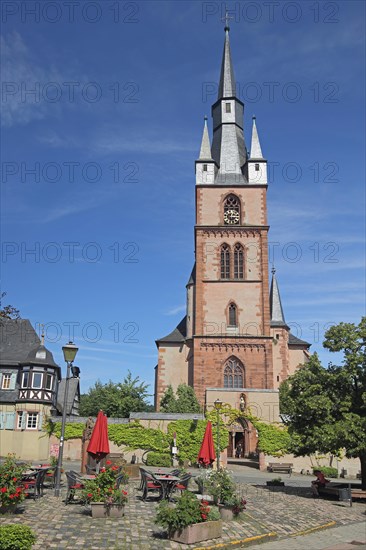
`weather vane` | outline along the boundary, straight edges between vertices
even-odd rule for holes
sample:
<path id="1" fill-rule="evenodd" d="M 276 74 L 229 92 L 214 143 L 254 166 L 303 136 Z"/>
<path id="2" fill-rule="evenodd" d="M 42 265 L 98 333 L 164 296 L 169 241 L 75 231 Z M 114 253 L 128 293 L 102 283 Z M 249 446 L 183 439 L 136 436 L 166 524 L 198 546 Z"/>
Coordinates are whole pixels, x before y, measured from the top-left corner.
<path id="1" fill-rule="evenodd" d="M 222 21 L 225 22 L 225 26 L 224 30 L 230 30 L 229 23 L 230 19 L 234 19 L 234 17 L 229 15 L 229 13 L 227 7 L 225 7 L 225 17 L 221 18 Z"/>

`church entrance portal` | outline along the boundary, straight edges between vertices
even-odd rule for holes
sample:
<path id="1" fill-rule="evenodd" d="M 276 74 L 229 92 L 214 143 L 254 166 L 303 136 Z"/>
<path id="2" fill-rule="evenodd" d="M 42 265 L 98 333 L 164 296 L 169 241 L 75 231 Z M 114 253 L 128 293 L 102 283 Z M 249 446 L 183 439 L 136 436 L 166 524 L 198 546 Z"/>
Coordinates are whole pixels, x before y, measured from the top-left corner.
<path id="1" fill-rule="evenodd" d="M 244 419 L 238 419 L 237 421 L 228 426 L 229 433 L 228 434 L 229 440 L 227 450 L 227 454 L 228 458 L 244 458 L 249 457 L 254 453 L 256 453 L 257 447 L 257 432 L 253 425 L 248 421 Z"/>

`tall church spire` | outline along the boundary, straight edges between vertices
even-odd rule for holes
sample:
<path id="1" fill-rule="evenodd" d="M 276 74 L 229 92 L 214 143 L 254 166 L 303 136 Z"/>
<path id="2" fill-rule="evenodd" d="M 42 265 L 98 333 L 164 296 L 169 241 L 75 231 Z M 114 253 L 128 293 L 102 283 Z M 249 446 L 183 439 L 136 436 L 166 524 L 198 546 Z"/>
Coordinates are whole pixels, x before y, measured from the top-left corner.
<path id="1" fill-rule="evenodd" d="M 228 20 L 228 15 L 226 15 L 225 37 L 218 92 L 218 98 L 216 102 L 212 107 L 213 129 L 212 156 L 218 168 L 215 178 L 215 183 L 227 185 L 241 185 L 247 183 L 243 168 L 247 160 L 247 153 L 244 139 L 243 126 L 244 105 L 236 96 L 235 80 L 230 48 Z"/>
<path id="2" fill-rule="evenodd" d="M 286 326 L 279 290 L 275 274 L 277 272 L 273 266 L 272 271 L 272 279 L 270 293 L 270 306 L 271 322 L 271 326 Z"/>
<path id="3" fill-rule="evenodd" d="M 207 123 L 207 116 L 205 116 L 204 119 L 204 127 L 200 151 L 199 160 L 211 160 L 212 162 L 211 149 L 210 141 L 209 137 Z"/>
<path id="4" fill-rule="evenodd" d="M 225 40 L 222 60 L 220 78 L 218 93 L 218 99 L 222 99 L 228 97 L 234 97 L 236 94 L 236 89 L 235 80 L 230 48 L 229 33 L 229 27 L 225 25 Z"/>
<path id="5" fill-rule="evenodd" d="M 263 156 L 257 130 L 256 123 L 256 118 L 253 114 L 252 120 L 253 118 L 252 136 L 250 154 L 250 158 L 253 159 L 263 159 Z"/>

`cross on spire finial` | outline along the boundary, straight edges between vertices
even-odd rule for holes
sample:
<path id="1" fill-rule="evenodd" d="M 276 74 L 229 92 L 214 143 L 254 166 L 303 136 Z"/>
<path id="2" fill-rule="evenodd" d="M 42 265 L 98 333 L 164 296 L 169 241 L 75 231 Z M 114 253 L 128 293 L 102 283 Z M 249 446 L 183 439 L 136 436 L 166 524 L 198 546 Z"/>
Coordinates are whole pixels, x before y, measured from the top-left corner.
<path id="1" fill-rule="evenodd" d="M 272 265 L 272 270 L 271 271 L 274 276 L 276 272 L 276 269 L 274 265 L 274 262 Z"/>
<path id="2" fill-rule="evenodd" d="M 230 29 L 229 24 L 230 19 L 234 19 L 234 17 L 230 16 L 229 17 L 229 13 L 227 7 L 225 7 L 225 15 L 221 20 L 226 23 L 225 24 L 224 30 L 227 31 L 231 30 Z"/>

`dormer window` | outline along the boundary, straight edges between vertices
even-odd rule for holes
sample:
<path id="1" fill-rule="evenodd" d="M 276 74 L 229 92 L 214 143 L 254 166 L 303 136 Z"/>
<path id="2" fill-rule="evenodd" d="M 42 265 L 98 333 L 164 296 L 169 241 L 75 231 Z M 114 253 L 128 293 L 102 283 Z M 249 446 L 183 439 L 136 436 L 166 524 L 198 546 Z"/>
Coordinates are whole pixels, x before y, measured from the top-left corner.
<path id="1" fill-rule="evenodd" d="M 39 349 L 36 354 L 36 359 L 41 359 L 45 360 L 46 358 L 46 351 L 43 349 Z"/>
<path id="2" fill-rule="evenodd" d="M 226 113 L 231 113 L 231 103 L 226 103 L 225 106 Z"/>
<path id="3" fill-rule="evenodd" d="M 11 374 L 4 373 L 2 377 L 2 383 L 1 388 L 4 389 L 10 389 L 11 378 Z"/>

